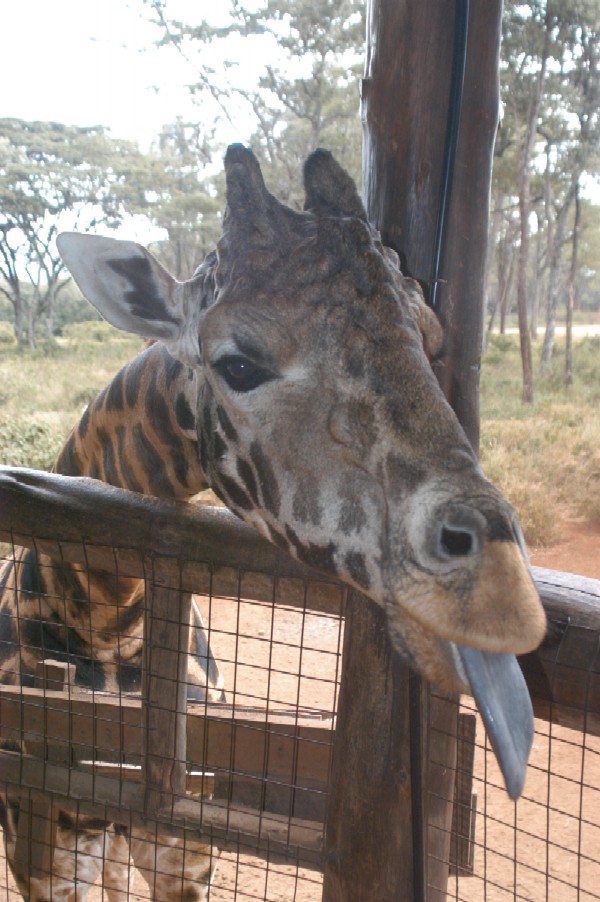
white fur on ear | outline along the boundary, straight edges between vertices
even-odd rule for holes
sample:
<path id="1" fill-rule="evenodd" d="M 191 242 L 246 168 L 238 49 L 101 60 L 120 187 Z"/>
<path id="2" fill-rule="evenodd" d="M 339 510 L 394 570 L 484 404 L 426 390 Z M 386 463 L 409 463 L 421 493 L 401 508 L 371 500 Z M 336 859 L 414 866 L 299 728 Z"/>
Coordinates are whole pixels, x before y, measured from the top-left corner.
<path id="1" fill-rule="evenodd" d="M 182 308 L 182 293 L 176 289 L 180 286 L 145 248 L 133 242 L 77 233 L 61 233 L 56 240 L 61 256 L 84 295 L 108 322 L 121 329 L 144 337 L 176 342 L 180 339 L 184 326 L 184 312 Z"/>

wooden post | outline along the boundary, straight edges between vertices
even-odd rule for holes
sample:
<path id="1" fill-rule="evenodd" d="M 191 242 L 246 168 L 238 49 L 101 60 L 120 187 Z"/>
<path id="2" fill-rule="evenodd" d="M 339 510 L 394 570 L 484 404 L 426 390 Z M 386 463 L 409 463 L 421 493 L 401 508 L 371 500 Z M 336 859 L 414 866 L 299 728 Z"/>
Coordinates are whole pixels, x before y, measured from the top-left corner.
<path id="1" fill-rule="evenodd" d="M 399 252 L 405 273 L 419 280 L 427 288 L 430 283 L 441 186 L 453 44 L 453 4 L 429 0 L 371 0 L 368 7 L 367 66 L 362 92 L 363 134 L 363 187 L 369 218 L 380 229 L 384 242 Z M 481 357 L 484 287 L 492 161 L 499 111 L 499 58 L 502 0 L 470 0 L 467 51 L 461 117 L 442 266 L 438 311 L 445 329 L 445 354 L 436 371 L 444 389 L 476 451 L 479 443 L 479 370 Z"/>
<path id="2" fill-rule="evenodd" d="M 404 900 L 414 902 L 412 822 L 410 775 L 410 750 L 406 740 L 409 730 L 409 707 L 406 689 L 408 670 L 390 648 L 385 614 L 356 592 L 349 592 L 346 610 L 342 681 L 334 747 L 327 817 L 323 899 L 327 902 L 354 902 Z"/>
<path id="3" fill-rule="evenodd" d="M 436 696 L 396 660 L 390 649 L 382 613 L 359 599 L 351 600 L 346 627 L 343 686 L 336 737 L 326 836 L 324 900 L 330 902 L 376 899 L 380 902 L 442 902 L 446 896 L 456 755 L 457 699 Z M 430 287 L 443 176 L 454 43 L 454 5 L 433 0 L 369 0 L 367 16 L 367 60 L 362 92 L 363 142 L 363 188 L 369 219 L 381 230 L 383 241 L 399 253 L 404 272 Z M 468 38 L 461 122 L 440 278 L 438 312 L 446 332 L 446 356 L 435 372 L 475 449 L 480 439 L 478 398 L 489 193 L 494 139 L 498 120 L 498 74 L 502 0 L 471 0 L 468 12 Z M 361 603 L 360 617 L 354 608 Z"/>
<path id="4" fill-rule="evenodd" d="M 18 828 L 13 858 L 14 871 L 26 879 L 38 879 L 52 873 L 57 825 L 55 811 L 50 797 L 32 796 L 29 790 L 23 789 L 19 802 Z M 75 672 L 75 665 L 47 659 L 39 662 L 36 667 L 35 688 L 40 690 L 58 692 L 67 691 L 74 684 Z M 61 737 L 62 742 L 48 728 L 48 719 L 46 715 L 44 725 L 44 737 L 38 742 L 28 743 L 27 753 L 36 755 L 43 761 L 70 763 L 69 736 Z"/>
<path id="5" fill-rule="evenodd" d="M 173 794 L 184 796 L 186 789 L 186 726 L 188 649 L 191 595 L 181 590 L 158 585 L 148 578 L 145 614 L 142 695 L 142 721 L 144 734 L 142 768 L 142 781 L 145 788 L 145 813 L 149 818 L 160 809 L 173 804 Z"/>

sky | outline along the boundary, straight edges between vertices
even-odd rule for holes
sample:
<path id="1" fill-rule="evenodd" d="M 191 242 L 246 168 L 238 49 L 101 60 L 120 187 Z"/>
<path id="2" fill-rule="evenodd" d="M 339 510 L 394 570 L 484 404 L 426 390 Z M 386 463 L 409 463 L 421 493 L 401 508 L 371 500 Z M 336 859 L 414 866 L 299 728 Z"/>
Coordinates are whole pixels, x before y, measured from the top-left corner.
<path id="1" fill-rule="evenodd" d="M 136 140 L 145 151 L 164 123 L 173 122 L 177 116 L 200 118 L 202 109 L 192 103 L 186 84 L 194 79 L 193 67 L 183 61 L 177 52 L 154 47 L 159 31 L 149 23 L 149 13 L 140 0 L 6 0 L 2 5 L 2 24 L 0 30 L 0 57 L 3 73 L 3 83 L 0 98 L 0 117 L 55 121 L 77 126 L 102 125 L 109 127 L 113 136 Z M 215 9 L 215 0 L 175 0 L 175 9 L 198 19 Z M 237 140 L 247 135 L 234 135 L 232 127 L 224 140 Z"/>

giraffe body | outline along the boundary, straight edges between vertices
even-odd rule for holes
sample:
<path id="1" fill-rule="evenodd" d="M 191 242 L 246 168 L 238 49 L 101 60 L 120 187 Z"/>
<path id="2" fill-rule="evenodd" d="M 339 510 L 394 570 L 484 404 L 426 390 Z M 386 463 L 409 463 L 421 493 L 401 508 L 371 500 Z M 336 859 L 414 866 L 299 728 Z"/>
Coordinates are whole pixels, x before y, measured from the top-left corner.
<path id="1" fill-rule="evenodd" d="M 448 690 L 473 689 L 513 798 L 521 792 L 533 728 L 531 705 L 514 655 L 536 648 L 545 633 L 545 618 L 529 572 L 515 512 L 484 476 L 464 434 L 437 384 L 426 357 L 440 349 L 440 328 L 415 283 L 401 274 L 396 259 L 369 224 L 353 182 L 326 151 L 315 151 L 305 165 L 306 204 L 303 213 L 284 207 L 267 191 L 256 158 L 238 144 L 226 154 L 227 204 L 222 239 L 189 282 L 176 283 L 147 251 L 134 243 L 70 233 L 59 237 L 60 252 L 86 297 L 116 326 L 160 342 L 146 354 L 158 371 L 147 376 L 144 392 L 162 408 L 153 445 L 165 470 L 160 486 L 133 474 L 138 489 L 166 497 L 188 497 L 187 490 L 206 481 L 230 508 L 272 542 L 303 561 L 357 588 L 385 610 L 392 643 L 418 671 Z M 93 455 L 98 474 L 109 481 L 115 472 L 120 485 L 125 476 L 120 457 L 126 447 L 111 437 Z M 76 436 L 61 455 L 65 468 L 82 457 Z M 122 402 L 128 386 L 110 387 L 105 397 Z M 187 378 L 168 391 L 167 369 Z M 142 458 L 144 445 L 138 441 L 131 453 Z M 183 444 L 185 466 L 176 460 Z"/>

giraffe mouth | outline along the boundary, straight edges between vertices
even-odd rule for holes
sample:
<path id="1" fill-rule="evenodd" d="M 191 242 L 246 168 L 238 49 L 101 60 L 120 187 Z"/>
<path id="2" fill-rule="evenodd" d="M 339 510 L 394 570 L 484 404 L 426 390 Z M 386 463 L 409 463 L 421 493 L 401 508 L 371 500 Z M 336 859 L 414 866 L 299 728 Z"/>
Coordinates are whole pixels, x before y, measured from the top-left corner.
<path id="1" fill-rule="evenodd" d="M 512 800 L 517 800 L 523 790 L 528 759 L 532 744 L 534 731 L 533 711 L 530 697 L 522 672 L 515 656 L 511 654 L 486 652 L 470 647 L 454 645 L 469 683 L 505 781 L 507 792 Z"/>

